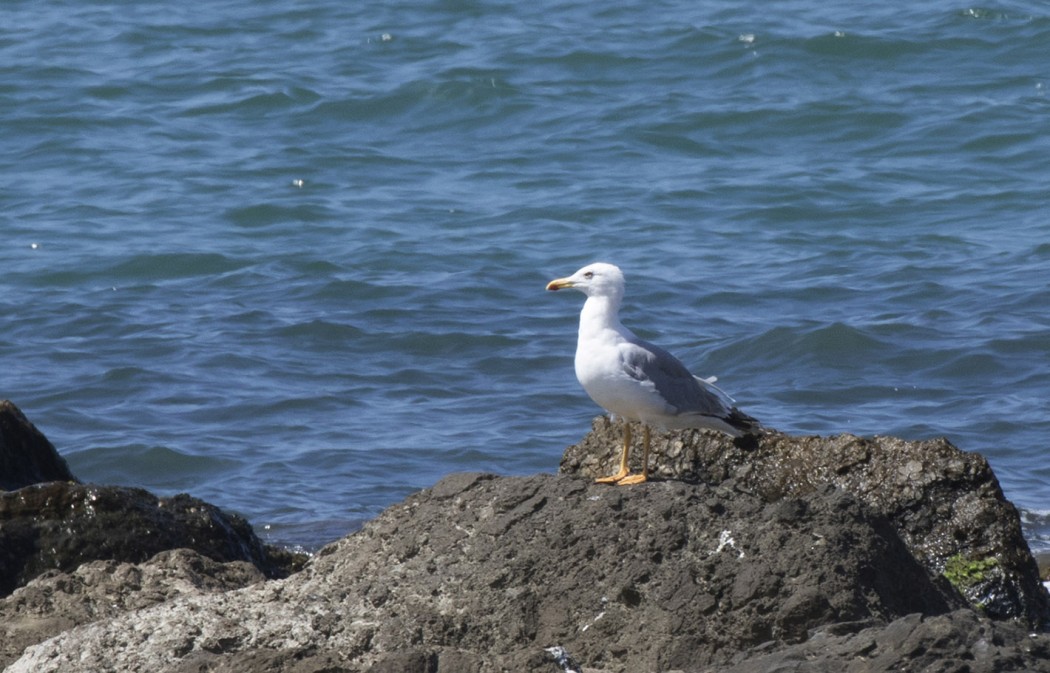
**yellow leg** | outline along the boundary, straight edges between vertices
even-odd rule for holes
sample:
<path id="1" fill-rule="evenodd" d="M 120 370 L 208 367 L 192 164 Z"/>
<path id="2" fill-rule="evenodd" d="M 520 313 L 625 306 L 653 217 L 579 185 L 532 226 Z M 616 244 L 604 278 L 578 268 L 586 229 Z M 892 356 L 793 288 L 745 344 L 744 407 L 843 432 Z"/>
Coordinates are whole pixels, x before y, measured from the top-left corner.
<path id="1" fill-rule="evenodd" d="M 624 439 L 620 468 L 616 474 L 606 477 L 596 479 L 596 483 L 618 483 L 629 474 L 628 464 L 628 460 L 631 441 L 631 436 L 630 423 L 625 418 L 624 423 L 624 431 L 623 435 Z"/>
<path id="2" fill-rule="evenodd" d="M 650 429 L 648 425 L 643 423 L 643 462 L 642 473 L 638 475 L 625 476 L 615 483 L 618 485 L 628 485 L 640 483 L 647 481 L 648 477 L 648 470 L 650 447 Z"/>

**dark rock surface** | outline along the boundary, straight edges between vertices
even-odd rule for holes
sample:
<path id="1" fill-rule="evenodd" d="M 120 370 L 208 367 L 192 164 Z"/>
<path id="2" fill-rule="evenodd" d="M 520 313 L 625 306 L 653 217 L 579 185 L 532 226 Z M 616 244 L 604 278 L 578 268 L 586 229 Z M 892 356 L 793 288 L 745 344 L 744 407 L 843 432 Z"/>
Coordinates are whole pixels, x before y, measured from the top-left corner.
<path id="1" fill-rule="evenodd" d="M 771 432 L 750 445 L 707 430 L 667 433 L 653 433 L 650 471 L 656 478 L 679 479 L 695 483 L 719 483 L 732 477 L 741 489 L 771 502 L 783 497 L 806 498 L 830 484 L 851 494 L 870 510 L 891 523 L 916 559 L 933 575 L 948 576 L 971 604 L 995 618 L 1021 618 L 1034 627 L 1050 619 L 1050 600 L 1039 579 L 1039 570 L 1023 537 L 1018 511 L 1005 497 L 987 461 L 980 454 L 962 452 L 944 439 L 913 442 L 891 437 L 860 438 L 852 435 L 798 437 Z M 580 443 L 567 449 L 561 464 L 562 472 L 592 478 L 610 473 L 619 459 L 622 427 L 597 417 L 592 430 Z M 641 448 L 631 453 L 634 460 L 641 461 Z"/>
<path id="2" fill-rule="evenodd" d="M 323 549 L 305 570 L 284 580 L 260 583 L 234 592 L 188 594 L 157 606 L 72 629 L 28 650 L 8 673 L 59 671 L 357 671 L 419 673 L 499 671 L 556 673 L 560 669 L 546 648 L 560 646 L 586 671 L 613 673 L 659 671 L 880 670 L 1049 670 L 1050 635 L 1030 635 L 1023 625 L 980 618 L 948 583 L 924 571 L 890 523 L 841 489 L 825 486 L 800 499 L 789 495 L 771 502 L 741 489 L 735 478 L 713 485 L 665 481 L 624 488 L 597 485 L 573 476 L 500 477 L 458 473 L 392 507 L 353 535 Z"/>
<path id="3" fill-rule="evenodd" d="M 843 624 L 815 631 L 806 642 L 781 648 L 759 648 L 743 654 L 735 665 L 719 669 L 719 673 L 768 673 L 774 671 L 791 671 L 799 673 L 897 673 L 903 671 L 917 671 L 945 673 L 999 673 L 1005 671 L 1029 671 L 1036 673 L 1050 670 L 1050 637 L 1030 633 L 1016 625 L 982 619 L 973 610 L 962 610 L 945 615 L 927 616 L 912 614 L 884 625 Z"/>
<path id="4" fill-rule="evenodd" d="M 65 462 L 48 439 L 36 428 L 14 404 L 7 400 L 0 400 L 0 491 L 15 490 L 31 484 L 52 481 L 76 481 Z"/>
<path id="5" fill-rule="evenodd" d="M 286 575 L 305 561 L 293 554 L 265 546 L 242 517 L 225 513 L 217 507 L 187 495 L 160 498 L 142 489 L 80 484 L 51 444 L 11 401 L 0 401 L 0 478 L 7 489 L 0 492 L 0 598 L 43 573 L 54 570 L 70 572 L 87 562 L 103 559 L 139 564 L 161 551 L 182 548 L 193 549 L 216 561 L 248 561 L 270 577 Z"/>
<path id="6" fill-rule="evenodd" d="M 281 571 L 244 518 L 226 514 L 216 507 L 187 495 L 160 498 L 142 489 L 61 482 L 48 482 L 0 494 L 0 596 L 4 596 L 47 570 L 73 571 L 83 563 L 96 560 L 113 560 L 139 564 L 161 551 L 180 548 L 191 548 L 217 561 L 249 561 L 273 577 Z"/>

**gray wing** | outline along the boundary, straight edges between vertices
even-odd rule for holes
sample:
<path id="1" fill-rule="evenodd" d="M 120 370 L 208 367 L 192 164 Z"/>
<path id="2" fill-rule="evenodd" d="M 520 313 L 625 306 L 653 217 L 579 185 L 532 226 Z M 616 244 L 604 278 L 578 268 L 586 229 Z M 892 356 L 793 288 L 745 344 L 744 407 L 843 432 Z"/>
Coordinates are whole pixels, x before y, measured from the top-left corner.
<path id="1" fill-rule="evenodd" d="M 659 394 L 678 414 L 689 413 L 720 417 L 726 415 L 732 408 L 732 403 L 726 395 L 713 386 L 701 382 L 676 358 L 664 349 L 639 339 L 630 340 L 632 347 L 624 350 L 623 366 L 626 373 L 634 379 L 652 383 Z"/>

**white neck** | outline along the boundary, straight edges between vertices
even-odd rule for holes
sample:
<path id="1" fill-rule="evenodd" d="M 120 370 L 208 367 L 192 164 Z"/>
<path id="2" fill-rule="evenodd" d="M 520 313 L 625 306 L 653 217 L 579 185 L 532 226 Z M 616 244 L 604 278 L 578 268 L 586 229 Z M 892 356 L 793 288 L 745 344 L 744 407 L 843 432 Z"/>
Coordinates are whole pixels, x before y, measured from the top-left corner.
<path id="1" fill-rule="evenodd" d="M 579 334 L 581 339 L 597 334 L 604 330 L 611 330 L 621 334 L 626 332 L 619 318 L 620 297 L 598 296 L 592 296 L 587 298 L 581 311 Z"/>

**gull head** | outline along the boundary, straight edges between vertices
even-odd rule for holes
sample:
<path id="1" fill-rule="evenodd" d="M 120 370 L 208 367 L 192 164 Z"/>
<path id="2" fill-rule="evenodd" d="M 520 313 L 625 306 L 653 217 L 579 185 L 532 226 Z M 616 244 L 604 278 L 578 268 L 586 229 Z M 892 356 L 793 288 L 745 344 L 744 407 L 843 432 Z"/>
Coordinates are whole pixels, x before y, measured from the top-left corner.
<path id="1" fill-rule="evenodd" d="M 580 269 L 571 276 L 550 281 L 545 288 L 549 291 L 553 291 L 570 288 L 579 290 L 589 297 L 612 297 L 618 299 L 623 296 L 625 284 L 624 276 L 619 268 L 612 264 L 597 262 L 588 265 Z"/>

